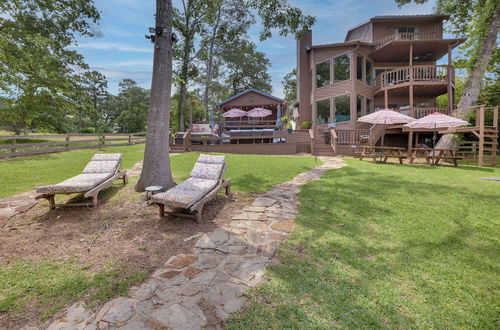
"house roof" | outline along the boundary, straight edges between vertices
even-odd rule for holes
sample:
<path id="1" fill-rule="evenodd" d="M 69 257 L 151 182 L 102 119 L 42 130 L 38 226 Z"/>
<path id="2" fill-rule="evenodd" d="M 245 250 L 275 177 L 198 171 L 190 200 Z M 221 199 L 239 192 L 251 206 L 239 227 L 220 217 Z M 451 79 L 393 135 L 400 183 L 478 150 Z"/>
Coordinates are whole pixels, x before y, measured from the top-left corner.
<path id="1" fill-rule="evenodd" d="M 250 88 L 227 99 L 221 102 L 216 105 L 218 107 L 235 99 L 250 92 L 253 92 L 261 95 L 275 100 L 279 102 L 284 102 L 286 101 L 282 99 L 274 96 L 270 94 L 266 93 L 262 91 L 251 88 Z"/>
<path id="2" fill-rule="evenodd" d="M 348 30 L 347 34 L 352 31 L 362 26 L 372 22 L 381 21 L 388 21 L 395 20 L 395 21 L 404 19 L 407 20 L 422 20 L 420 21 L 437 20 L 437 19 L 444 20 L 451 18 L 449 15 L 437 14 L 424 14 L 422 15 L 385 15 L 377 16 L 373 17 L 366 21 Z"/>
<path id="3" fill-rule="evenodd" d="M 359 45 L 357 44 L 364 46 L 372 46 L 375 44 L 356 40 L 352 40 L 354 41 L 350 41 L 337 43 L 324 44 L 316 45 L 311 46 L 310 49 L 315 48 L 322 48 L 339 47 L 348 46 Z"/>

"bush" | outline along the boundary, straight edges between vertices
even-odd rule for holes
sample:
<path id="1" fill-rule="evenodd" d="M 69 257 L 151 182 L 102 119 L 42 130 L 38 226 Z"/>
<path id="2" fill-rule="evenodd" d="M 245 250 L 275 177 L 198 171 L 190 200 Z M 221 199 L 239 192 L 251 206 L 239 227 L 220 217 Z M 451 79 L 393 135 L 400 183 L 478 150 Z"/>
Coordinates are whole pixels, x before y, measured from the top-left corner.
<path id="1" fill-rule="evenodd" d="M 301 128 L 304 129 L 310 129 L 312 126 L 312 122 L 308 121 L 305 121 L 301 123 Z"/>
<path id="2" fill-rule="evenodd" d="M 95 131 L 96 131 L 94 127 L 85 127 L 81 129 L 81 133 L 95 133 Z"/>
<path id="3" fill-rule="evenodd" d="M 288 118 L 286 116 L 282 116 L 284 117 L 281 117 L 281 120 L 284 125 L 286 125 L 288 122 Z"/>

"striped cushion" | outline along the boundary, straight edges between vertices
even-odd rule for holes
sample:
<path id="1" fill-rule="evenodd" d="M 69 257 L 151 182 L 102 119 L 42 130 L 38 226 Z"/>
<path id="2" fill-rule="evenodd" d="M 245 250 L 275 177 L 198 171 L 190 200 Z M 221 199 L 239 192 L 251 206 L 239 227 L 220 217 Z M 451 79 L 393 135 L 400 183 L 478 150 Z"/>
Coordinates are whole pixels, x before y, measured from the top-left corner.
<path id="1" fill-rule="evenodd" d="M 37 193 L 50 193 L 54 194 L 59 193 L 86 192 L 92 189 L 112 176 L 112 173 L 100 173 L 98 174 L 81 174 L 68 179 L 60 183 L 54 185 L 38 187 L 37 189 Z"/>
<path id="2" fill-rule="evenodd" d="M 100 161 L 104 160 L 109 161 L 113 160 L 116 161 L 121 161 L 122 157 L 121 153 L 113 153 L 111 154 L 96 154 L 93 156 L 91 160 L 94 161 Z"/>
<path id="3" fill-rule="evenodd" d="M 100 161 L 96 161 L 92 160 L 86 166 L 83 171 L 84 174 L 106 173 L 114 173 L 118 167 L 119 165 L 119 161 L 114 160 L 110 161 L 104 160 Z"/>
<path id="4" fill-rule="evenodd" d="M 178 207 L 187 209 L 204 197 L 208 192 L 215 188 L 217 184 L 217 180 L 206 180 L 194 178 L 189 178 L 189 179 L 169 190 L 165 192 L 153 195 L 152 197 L 152 201 L 174 207 Z"/>

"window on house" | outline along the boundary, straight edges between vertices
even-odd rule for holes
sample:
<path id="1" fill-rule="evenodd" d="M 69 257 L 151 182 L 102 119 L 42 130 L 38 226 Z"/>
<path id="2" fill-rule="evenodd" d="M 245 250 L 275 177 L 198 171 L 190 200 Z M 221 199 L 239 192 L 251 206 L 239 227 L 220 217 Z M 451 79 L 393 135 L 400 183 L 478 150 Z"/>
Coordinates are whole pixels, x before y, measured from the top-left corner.
<path id="1" fill-rule="evenodd" d="M 374 104 L 373 100 L 369 99 L 366 99 L 366 110 L 367 114 L 374 112 Z"/>
<path id="2" fill-rule="evenodd" d="M 316 101 L 316 124 L 325 124 L 330 122 L 330 99 L 326 99 L 324 100 Z"/>
<path id="3" fill-rule="evenodd" d="M 410 27 L 401 27 L 397 28 L 397 31 L 400 35 L 400 39 L 407 40 L 413 40 L 417 39 L 417 35 L 414 33 L 418 32 L 417 29 L 418 28 Z"/>
<path id="4" fill-rule="evenodd" d="M 356 60 L 356 72 L 357 80 L 364 81 L 363 76 L 363 64 L 364 58 L 361 56 L 357 55 Z"/>
<path id="5" fill-rule="evenodd" d="M 365 107 L 365 99 L 363 96 L 357 95 L 356 101 L 356 105 L 357 119 L 358 119 L 366 114 Z"/>
<path id="6" fill-rule="evenodd" d="M 371 86 L 372 84 L 373 86 L 373 63 L 367 60 L 365 62 L 366 81 L 367 84 Z"/>
<path id="7" fill-rule="evenodd" d="M 346 94 L 346 95 L 339 96 L 334 98 L 335 106 L 335 114 L 336 122 L 340 122 L 349 121 L 350 119 L 350 94 Z"/>
<path id="8" fill-rule="evenodd" d="M 334 58 L 334 82 L 338 82 L 348 80 L 350 79 L 350 58 L 348 54 L 345 54 Z"/>
<path id="9" fill-rule="evenodd" d="M 398 27 L 397 30 L 399 33 L 412 33 L 416 32 L 416 28 L 412 27 Z"/>
<path id="10" fill-rule="evenodd" d="M 317 88 L 325 86 L 330 84 L 330 60 L 327 60 L 316 65 L 316 86 Z"/>

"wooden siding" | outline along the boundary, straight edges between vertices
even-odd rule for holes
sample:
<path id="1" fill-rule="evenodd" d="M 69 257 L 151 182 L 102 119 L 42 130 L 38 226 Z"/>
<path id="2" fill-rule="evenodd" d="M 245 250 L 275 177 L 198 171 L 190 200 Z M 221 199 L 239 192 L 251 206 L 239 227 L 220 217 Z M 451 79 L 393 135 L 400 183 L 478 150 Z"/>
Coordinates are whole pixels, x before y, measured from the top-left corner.
<path id="1" fill-rule="evenodd" d="M 314 58 L 312 59 L 315 64 L 322 62 L 328 59 L 345 53 L 348 52 L 350 53 L 353 48 L 356 44 L 351 45 L 353 46 L 341 46 L 325 48 L 315 48 L 314 51 Z"/>
<path id="2" fill-rule="evenodd" d="M 312 46 L 312 31 L 308 30 L 301 39 L 297 41 L 297 92 L 297 100 L 299 103 L 299 117 L 297 121 L 299 128 L 304 121 L 312 121 L 311 92 L 312 84 L 311 77 L 310 53 L 305 49 Z"/>
<path id="3" fill-rule="evenodd" d="M 352 84 L 350 80 L 340 82 L 316 89 L 314 91 L 314 96 L 313 100 L 315 101 L 323 99 L 334 96 L 345 95 L 347 90 L 349 93 L 352 89 Z"/>
<path id="4" fill-rule="evenodd" d="M 247 93 L 224 104 L 223 106 L 225 109 L 229 108 L 245 106 L 255 106 L 271 104 L 276 105 L 280 104 L 280 102 L 272 98 L 271 98 L 251 91 Z"/>
<path id="5" fill-rule="evenodd" d="M 397 32 L 397 28 L 402 27 L 414 27 L 418 29 L 418 32 L 435 32 L 438 38 L 442 38 L 443 35 L 442 24 L 441 20 L 437 20 L 433 22 L 420 23 L 410 20 L 400 20 L 402 21 L 380 22 L 373 22 L 373 42 L 393 34 Z"/>
<path id="6" fill-rule="evenodd" d="M 231 144 L 209 145 L 193 145 L 189 148 L 191 151 L 208 152 L 233 153 L 236 154 L 250 154 L 273 155 L 291 155 L 297 153 L 296 144 L 294 143 L 274 143 L 268 144 L 262 143 L 264 144 Z"/>

